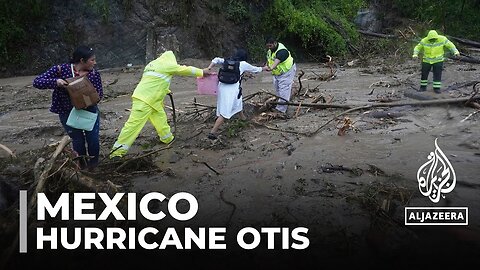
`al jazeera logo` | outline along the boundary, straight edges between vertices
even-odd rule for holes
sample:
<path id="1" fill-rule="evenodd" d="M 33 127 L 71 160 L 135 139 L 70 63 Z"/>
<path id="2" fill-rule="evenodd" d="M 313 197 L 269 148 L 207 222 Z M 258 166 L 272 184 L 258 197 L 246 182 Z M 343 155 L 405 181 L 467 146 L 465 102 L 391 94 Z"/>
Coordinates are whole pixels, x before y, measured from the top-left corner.
<path id="1" fill-rule="evenodd" d="M 450 162 L 437 143 L 437 139 L 435 139 L 435 150 L 428 155 L 427 160 L 417 171 L 417 178 L 421 194 L 428 198 L 432 203 L 436 204 L 445 199 L 448 194 L 454 190 L 456 183 L 456 177 L 454 169 Z M 468 225 L 468 207 L 405 207 L 405 225 Z"/>

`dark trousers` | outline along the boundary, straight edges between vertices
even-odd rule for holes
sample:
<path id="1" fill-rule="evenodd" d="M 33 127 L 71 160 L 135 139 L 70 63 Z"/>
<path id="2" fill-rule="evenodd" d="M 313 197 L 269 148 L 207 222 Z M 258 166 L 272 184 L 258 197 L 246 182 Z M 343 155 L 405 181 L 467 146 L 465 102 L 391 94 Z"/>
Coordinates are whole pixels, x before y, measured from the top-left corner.
<path id="1" fill-rule="evenodd" d="M 99 160 L 100 145 L 99 140 L 99 115 L 92 131 L 87 131 L 70 127 L 66 125 L 69 114 L 59 114 L 60 121 L 65 130 L 69 136 L 72 140 L 73 150 L 80 156 L 87 156 L 87 147 L 88 149 L 88 156 L 93 157 L 86 160 L 82 158 L 80 160 L 80 165 L 82 169 L 87 168 L 85 167 L 92 168 L 97 167 Z M 95 106 L 95 112 L 97 109 Z"/>
<path id="2" fill-rule="evenodd" d="M 433 86 L 434 90 L 438 90 L 439 91 L 441 87 L 441 81 L 443 66 L 443 62 L 440 62 L 432 64 L 422 62 L 421 77 L 421 88 L 426 89 L 426 88 L 428 84 L 428 77 L 431 70 L 433 69 Z"/>

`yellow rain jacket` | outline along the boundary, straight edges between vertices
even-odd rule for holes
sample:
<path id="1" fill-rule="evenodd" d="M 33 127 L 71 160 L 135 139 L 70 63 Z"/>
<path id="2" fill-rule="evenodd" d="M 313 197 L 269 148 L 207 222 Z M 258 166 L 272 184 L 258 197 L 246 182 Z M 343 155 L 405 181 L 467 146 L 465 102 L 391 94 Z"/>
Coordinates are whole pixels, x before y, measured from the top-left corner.
<path id="1" fill-rule="evenodd" d="M 199 77 L 203 77 L 203 70 L 195 67 L 179 65 L 172 51 L 166 51 L 159 57 L 151 62 L 145 67 L 143 75 L 132 96 L 132 107 L 130 115 L 113 146 L 110 158 L 121 157 L 125 155 L 141 131 L 147 121 L 151 122 L 158 134 L 160 141 L 164 143 L 170 143 L 174 138 L 167 121 L 167 116 L 163 107 L 164 98 L 170 91 L 170 85 L 173 75 Z"/>
<path id="2" fill-rule="evenodd" d="M 423 38 L 418 45 L 415 46 L 413 56 L 416 57 L 419 53 L 423 51 L 423 62 L 427 63 L 432 64 L 444 61 L 444 47 L 450 50 L 453 55 L 459 55 L 459 52 L 453 43 L 444 36 L 440 35 L 434 30 L 430 30 L 427 37 Z"/>
<path id="3" fill-rule="evenodd" d="M 174 75 L 198 77 L 203 77 L 203 70 L 195 67 L 180 65 L 177 62 L 175 56 L 172 51 L 166 51 L 159 57 L 151 62 L 146 66 L 141 80 L 134 91 L 132 97 L 141 100 L 157 110 L 163 110 L 163 101 L 166 95 L 171 92 L 169 88 L 171 80 Z"/>

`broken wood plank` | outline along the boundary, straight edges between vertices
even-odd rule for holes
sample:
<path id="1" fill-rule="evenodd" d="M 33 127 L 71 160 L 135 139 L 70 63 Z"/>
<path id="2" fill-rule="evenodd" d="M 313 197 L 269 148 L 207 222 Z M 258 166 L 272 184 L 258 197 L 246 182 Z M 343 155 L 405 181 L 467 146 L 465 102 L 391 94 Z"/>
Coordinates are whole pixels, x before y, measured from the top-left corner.
<path id="1" fill-rule="evenodd" d="M 338 108 L 349 109 L 357 107 L 385 107 L 408 106 L 406 105 L 415 106 L 438 105 L 446 104 L 455 103 L 462 103 L 471 100 L 470 96 L 464 98 L 455 98 L 432 100 L 417 101 L 401 102 L 388 102 L 384 103 L 360 104 L 355 105 L 351 104 L 321 104 L 303 103 L 302 105 L 303 107 L 326 108 Z M 290 105 L 297 106 L 301 103 L 294 102 L 270 102 L 270 104 Z M 480 97 L 477 97 L 473 99 L 480 99 Z"/>
<path id="2" fill-rule="evenodd" d="M 30 203 L 30 209 L 29 213 L 33 213 L 33 209 L 36 205 L 37 194 L 41 192 L 42 192 L 44 186 L 52 168 L 56 160 L 59 155 L 68 144 L 70 143 L 71 139 L 69 136 L 64 136 L 61 140 L 55 151 L 52 155 L 52 156 L 47 163 L 42 173 L 38 174 L 40 178 L 36 179 L 35 180 L 35 184 L 34 182 L 35 189 L 32 195 L 32 197 Z"/>
<path id="3" fill-rule="evenodd" d="M 460 61 L 469 63 L 480 64 L 480 59 L 461 53 L 461 56 L 454 56 L 448 57 L 451 59 Z"/>
<path id="4" fill-rule="evenodd" d="M 359 30 L 358 31 L 359 33 L 370 36 L 378 37 L 382 38 L 393 39 L 397 38 L 397 36 L 388 34 L 383 34 L 369 31 Z"/>
<path id="5" fill-rule="evenodd" d="M 11 157 L 16 158 L 16 156 L 12 150 L 11 150 L 6 146 L 2 144 L 0 144 L 0 148 L 6 151 Z"/>
<path id="6" fill-rule="evenodd" d="M 479 48 L 480 48 L 480 42 L 478 42 L 466 39 L 455 37 L 447 35 L 447 39 L 448 38 L 457 42 L 474 47 Z"/>

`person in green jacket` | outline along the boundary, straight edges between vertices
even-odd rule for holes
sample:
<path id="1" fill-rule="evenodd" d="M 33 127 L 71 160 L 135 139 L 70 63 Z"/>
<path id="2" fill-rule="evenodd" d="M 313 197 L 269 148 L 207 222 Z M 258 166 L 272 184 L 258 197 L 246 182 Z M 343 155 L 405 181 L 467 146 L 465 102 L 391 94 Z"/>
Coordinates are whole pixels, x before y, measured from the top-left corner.
<path id="1" fill-rule="evenodd" d="M 423 56 L 421 72 L 420 91 L 426 91 L 428 84 L 428 77 L 431 70 L 433 69 L 433 89 L 435 93 L 441 93 L 441 80 L 444 60 L 445 48 L 449 50 L 453 55 L 457 56 L 460 54 L 454 44 L 444 36 L 440 35 L 434 30 L 430 30 L 425 38 L 424 38 L 414 47 L 413 58 L 418 58 L 419 53 L 423 53 Z"/>
<path id="2" fill-rule="evenodd" d="M 132 106 L 130 115 L 113 146 L 112 150 L 109 157 L 112 159 L 116 157 L 122 157 L 126 154 L 148 120 L 152 123 L 157 132 L 161 142 L 167 144 L 173 141 L 174 137 L 168 124 L 163 102 L 166 95 L 170 93 L 170 85 L 173 75 L 197 77 L 201 77 L 212 73 L 207 69 L 202 69 L 190 66 L 186 66 L 177 64 L 176 58 L 172 51 L 166 51 L 157 58 L 146 65 L 141 79 L 134 91 L 132 97 Z"/>

